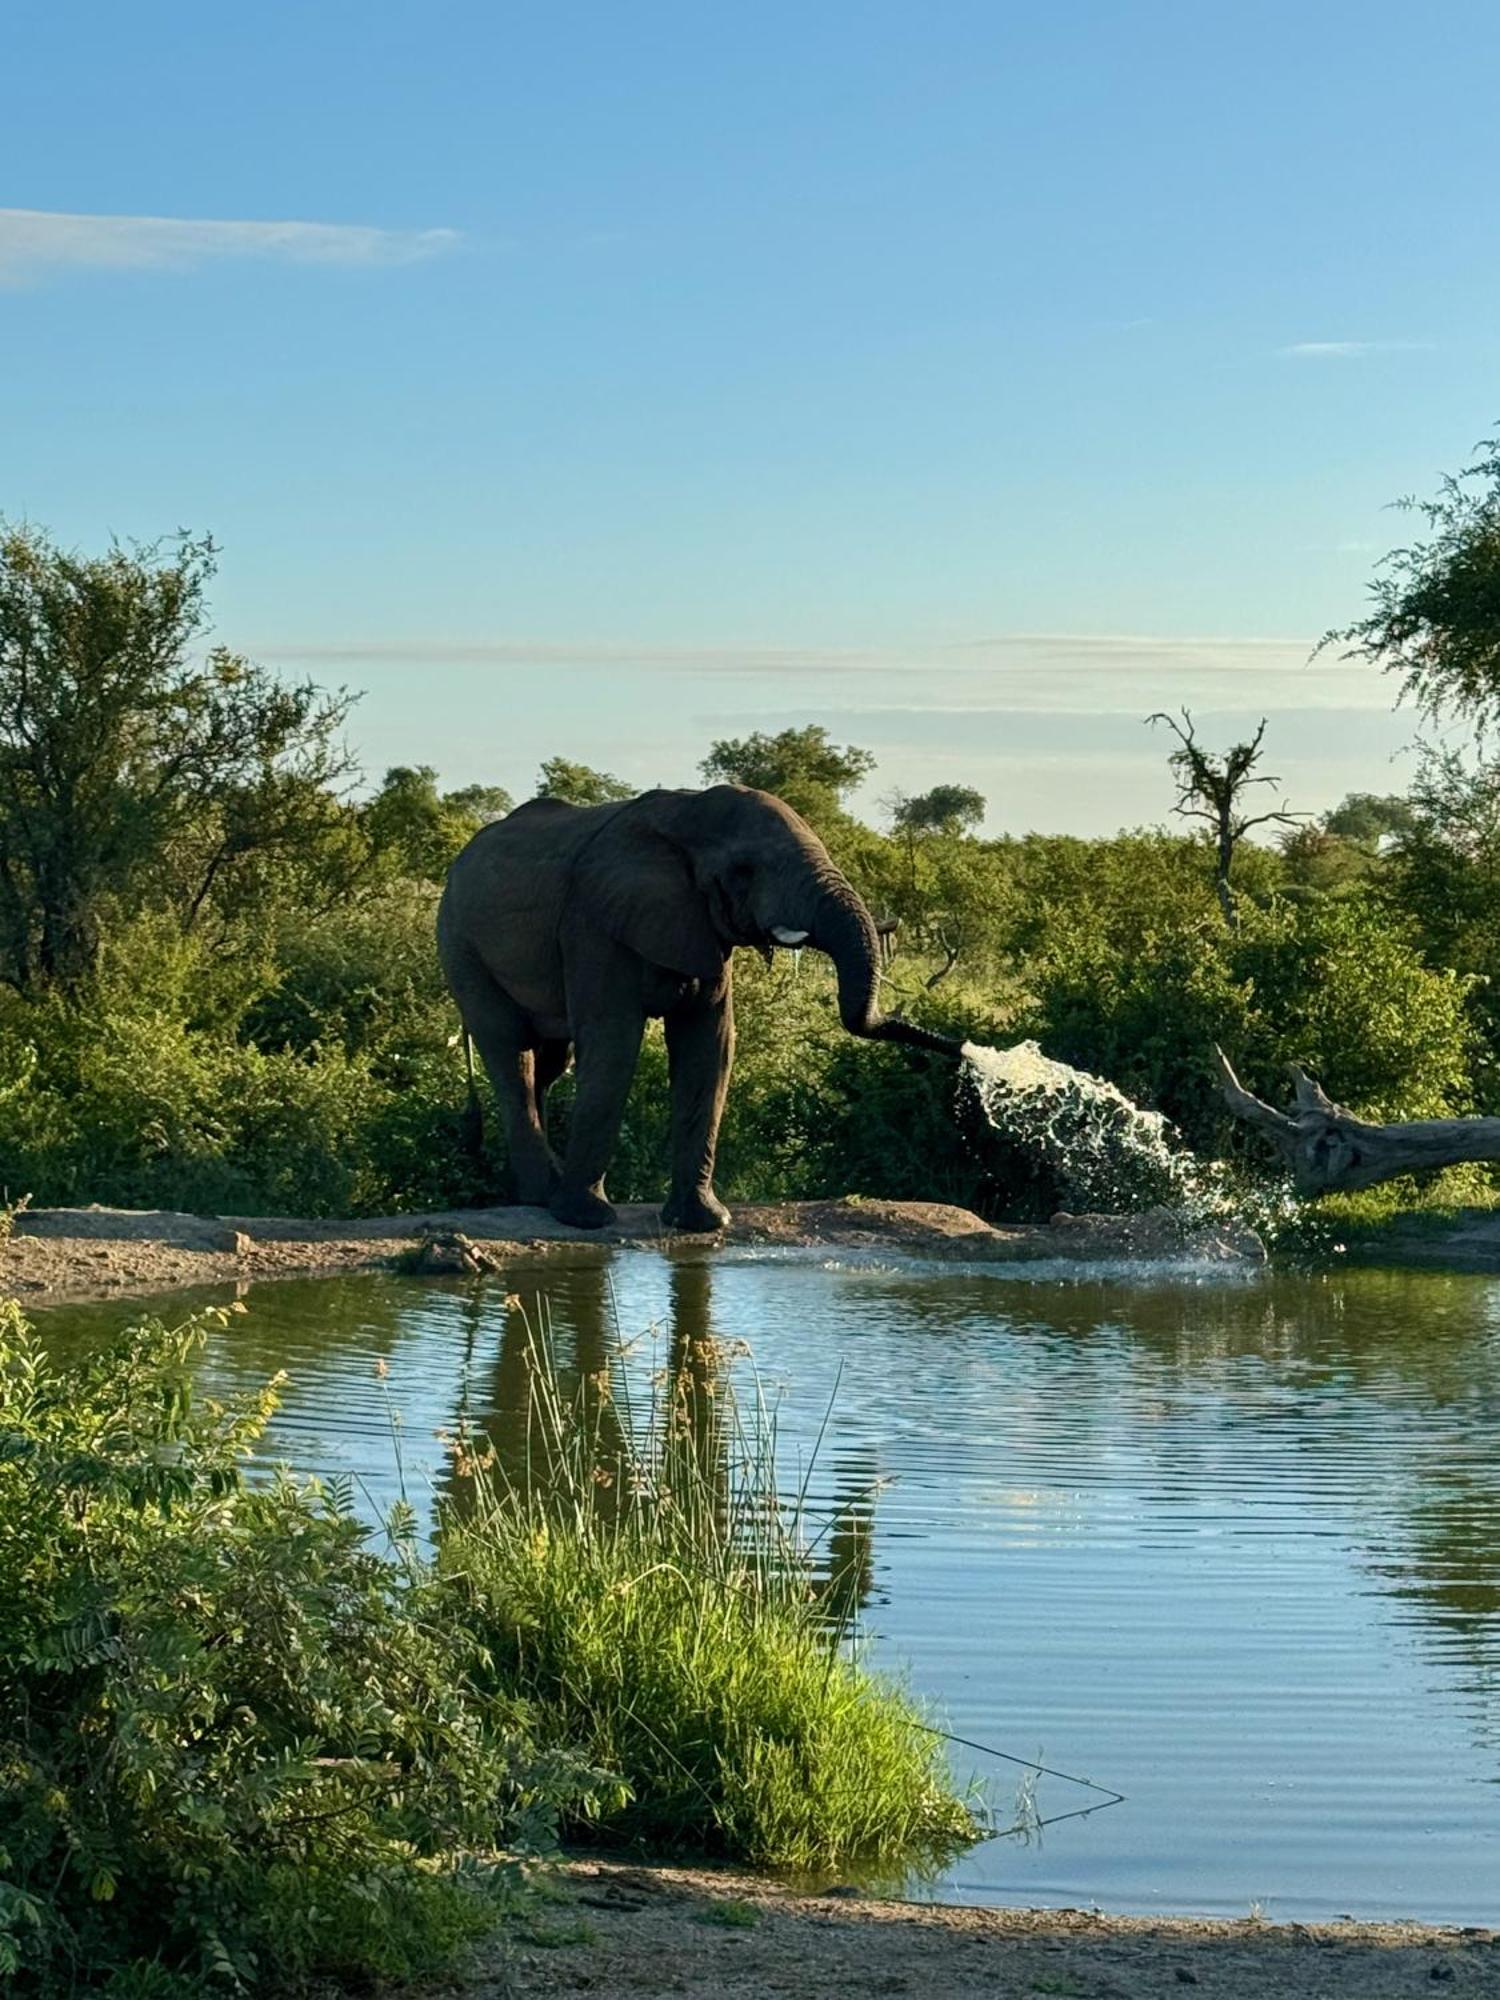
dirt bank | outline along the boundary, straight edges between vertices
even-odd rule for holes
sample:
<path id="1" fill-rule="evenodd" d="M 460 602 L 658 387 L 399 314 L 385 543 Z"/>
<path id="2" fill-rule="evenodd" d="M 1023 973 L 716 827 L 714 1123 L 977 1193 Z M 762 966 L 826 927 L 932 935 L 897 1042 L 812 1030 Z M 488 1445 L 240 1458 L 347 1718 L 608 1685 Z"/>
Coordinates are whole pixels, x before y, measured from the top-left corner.
<path id="1" fill-rule="evenodd" d="M 563 1874 L 564 1898 L 544 1912 L 519 1941 L 483 1959 L 470 1977 L 440 1989 L 444 1995 L 479 2000 L 522 1994 L 541 2000 L 603 2000 L 672 1995 L 678 2000 L 745 2000 L 768 1995 L 814 2000 L 827 1996 L 908 1995 L 919 2000 L 1000 2000 L 1003 1996 L 1065 1995 L 1084 2000 L 1124 2000 L 1199 1990 L 1219 2000 L 1366 2000 L 1431 1993 L 1500 1996 L 1500 1943 L 1493 1932 L 1441 1930 L 1402 1924 L 1280 1925 L 1246 1918 L 1232 1921 L 1119 1918 L 1084 1912 L 930 1907 L 830 1894 L 800 1897 L 755 1877 L 580 1862 Z"/>
<path id="2" fill-rule="evenodd" d="M 1500 1210 L 1491 1207 L 1452 1211 L 1436 1218 L 1419 1214 L 1395 1218 L 1385 1227 L 1347 1245 L 1352 1261 L 1429 1267 L 1443 1270 L 1485 1273 L 1500 1271 Z"/>
<path id="3" fill-rule="evenodd" d="M 655 1207 L 625 1206 L 612 1229 L 588 1233 L 559 1223 L 540 1208 L 508 1207 L 335 1221 L 269 1217 L 202 1217 L 173 1212 L 92 1208 L 22 1211 L 8 1243 L 0 1244 L 0 1289 L 21 1296 L 92 1296 L 391 1267 L 427 1238 L 460 1235 L 496 1261 L 541 1255 L 596 1257 L 621 1244 L 660 1245 L 665 1239 Z M 1058 1216 L 1047 1225 L 994 1227 L 966 1210 L 939 1204 L 849 1199 L 742 1207 L 722 1236 L 670 1238 L 676 1245 L 705 1250 L 726 1245 L 829 1246 L 989 1262 L 1111 1260 L 1262 1260 L 1264 1252 L 1253 1234 L 1237 1229 L 1189 1230 L 1164 1210 L 1127 1218 Z M 446 1269 L 439 1255 L 429 1267 Z"/>

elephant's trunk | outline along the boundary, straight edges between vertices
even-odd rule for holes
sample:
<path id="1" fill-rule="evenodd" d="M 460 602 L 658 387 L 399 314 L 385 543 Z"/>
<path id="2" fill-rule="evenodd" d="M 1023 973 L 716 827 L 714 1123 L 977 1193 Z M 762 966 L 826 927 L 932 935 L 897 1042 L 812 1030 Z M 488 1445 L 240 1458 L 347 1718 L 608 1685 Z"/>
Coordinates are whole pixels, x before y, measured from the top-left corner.
<path id="1" fill-rule="evenodd" d="M 840 1017 L 847 1031 L 864 1039 L 897 1041 L 955 1056 L 962 1054 L 962 1042 L 880 1012 L 877 996 L 881 954 L 879 937 L 871 914 L 841 876 L 823 887 L 810 928 L 809 942 L 833 958 L 838 980 Z"/>

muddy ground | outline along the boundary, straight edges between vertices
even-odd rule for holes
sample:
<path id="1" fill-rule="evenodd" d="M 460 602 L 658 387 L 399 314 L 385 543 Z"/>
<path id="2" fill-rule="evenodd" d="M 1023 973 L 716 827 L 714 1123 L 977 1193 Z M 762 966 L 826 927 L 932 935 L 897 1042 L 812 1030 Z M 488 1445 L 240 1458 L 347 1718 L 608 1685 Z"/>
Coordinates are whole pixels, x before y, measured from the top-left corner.
<path id="1" fill-rule="evenodd" d="M 454 1260 L 443 1247 L 456 1235 L 478 1249 L 477 1265 L 546 1256 L 574 1258 L 603 1255 L 618 1244 L 687 1246 L 705 1250 L 724 1245 L 813 1245 L 977 1261 L 1262 1261 L 1264 1250 L 1252 1233 L 1233 1227 L 1191 1230 L 1164 1210 L 1133 1217 L 1056 1216 L 1049 1224 L 992 1226 L 967 1210 L 940 1204 L 850 1199 L 746 1206 L 720 1236 L 667 1238 L 654 1207 L 622 1206 L 616 1227 L 591 1233 L 560 1224 L 540 1208 L 506 1207 L 335 1221 L 271 1217 L 204 1217 L 173 1212 L 89 1208 L 22 1211 L 7 1243 L 0 1243 L 0 1291 L 23 1297 L 84 1297 L 406 1266 L 427 1239 L 438 1241 L 418 1264 L 433 1275 L 476 1268 L 476 1258 Z"/>
<path id="2" fill-rule="evenodd" d="M 841 1894 L 797 1895 L 757 1877 L 580 1861 L 565 1869 L 559 1896 L 514 1940 L 483 1953 L 471 1976 L 428 1991 L 423 2000 L 608 2000 L 674 1996 L 674 2000 L 755 2000 L 755 1995 L 820 2000 L 825 1996 L 911 1996 L 915 2000 L 1001 2000 L 1001 1996 L 1076 1996 L 1076 2000 L 1131 2000 L 1197 1991 L 1218 2000 L 1369 2000 L 1437 1994 L 1500 1996 L 1500 1936 L 1487 1930 L 1455 1931 L 1400 1924 L 1278 1924 L 1247 1918 L 1224 1921 L 1113 1917 L 1082 1911 L 959 1908 L 886 1902 Z"/>

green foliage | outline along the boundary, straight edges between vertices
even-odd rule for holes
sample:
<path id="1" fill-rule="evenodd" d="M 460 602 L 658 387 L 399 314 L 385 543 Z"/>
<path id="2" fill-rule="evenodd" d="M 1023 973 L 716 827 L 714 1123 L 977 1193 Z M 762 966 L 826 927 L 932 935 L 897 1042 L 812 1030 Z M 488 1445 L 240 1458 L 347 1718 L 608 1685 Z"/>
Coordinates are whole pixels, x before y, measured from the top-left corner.
<path id="1" fill-rule="evenodd" d="M 348 768 L 334 740 L 350 705 L 307 684 L 289 688 L 223 647 L 198 662 L 190 654 L 207 620 L 204 593 L 215 563 L 212 542 L 182 538 L 169 555 L 152 546 L 89 559 L 61 550 L 30 528 L 0 535 L 0 974 L 24 990 L 49 982 L 72 988 L 95 967 L 110 907 L 164 899 L 190 923 L 213 887 L 265 854 L 297 846 L 339 810 L 329 789 Z"/>
<path id="2" fill-rule="evenodd" d="M 1096 925 L 1071 920 L 1040 948 L 1029 973 L 1035 999 L 1022 1024 L 1055 1056 L 1107 1076 L 1132 1095 L 1166 1112 L 1196 1146 L 1227 1143 L 1232 1129 L 1211 1082 L 1211 1050 L 1221 1043 L 1251 1087 L 1274 1097 L 1292 1060 L 1319 1076 L 1331 1093 L 1372 1118 L 1435 1115 L 1464 1108 L 1475 1047 L 1463 979 L 1424 965 L 1409 926 L 1369 896 L 1300 906 L 1282 903 L 1244 910 L 1239 931 L 1230 934 L 1206 916 L 1162 923 L 1145 916 L 1127 948 Z"/>
<path id="3" fill-rule="evenodd" d="M 982 822 L 986 809 L 985 798 L 974 789 L 953 784 L 942 784 L 923 794 L 898 797 L 892 811 L 892 823 L 901 832 L 959 834 L 971 831 Z"/>
<path id="4" fill-rule="evenodd" d="M 1408 916 L 1429 962 L 1449 967 L 1473 982 L 1470 1005 L 1482 1039 L 1482 1054 L 1476 1077 L 1478 1095 L 1487 1109 L 1500 1102 L 1497 1059 L 1500 1055 L 1500 930 L 1495 919 L 1500 907 L 1500 765 L 1490 761 L 1468 762 L 1453 751 L 1433 751 L 1424 757 L 1411 796 L 1412 819 L 1384 867 L 1383 893 Z"/>
<path id="5" fill-rule="evenodd" d="M 76 1002 L 54 992 L 28 998 L 0 990 L 0 1097 L 6 1120 L 5 1178 L 44 1205 L 97 1201 L 251 1214 L 357 1214 L 472 1200 L 486 1185 L 456 1141 L 466 1086 L 454 1022 L 431 946 L 435 888 L 401 883 L 323 915 L 272 910 L 262 930 L 228 955 L 160 920 L 143 920 L 115 934 Z"/>
<path id="6" fill-rule="evenodd" d="M 555 798 L 571 804 L 585 807 L 624 801 L 636 795 L 637 787 L 610 774 L 556 755 L 545 761 L 539 769 L 535 796 Z"/>
<path id="7" fill-rule="evenodd" d="M 380 790 L 360 809 L 361 828 L 380 861 L 382 872 L 390 876 L 441 883 L 451 861 L 481 827 L 505 816 L 512 808 L 511 796 L 500 787 L 473 786 L 443 794 L 438 789 L 436 772 L 430 766 L 398 767 L 388 770 Z"/>
<path id="8" fill-rule="evenodd" d="M 814 1593 L 799 1525 L 780 1510 L 770 1421 L 763 1412 L 746 1423 L 724 1375 L 725 1353 L 705 1342 L 662 1387 L 656 1405 L 635 1417 L 594 1377 L 574 1402 L 562 1399 L 543 1341 L 531 1358 L 527 1464 L 511 1478 L 468 1438 L 456 1448 L 467 1491 L 444 1520 L 439 1561 L 482 1648 L 477 1674 L 498 1691 L 524 1698 L 540 1743 L 578 1746 L 591 1761 L 622 1774 L 629 1791 L 570 1815 L 569 1825 L 586 1837 L 793 1867 L 943 1860 L 977 1836 L 974 1814 L 954 1792 L 940 1743 L 903 1691 L 850 1658 Z"/>
<path id="9" fill-rule="evenodd" d="M 758 1861 L 807 1865 L 938 1859 L 975 1837 L 974 1817 L 953 1791 L 939 1743 L 904 1694 L 851 1659 L 816 1592 L 798 1524 L 780 1513 L 769 1425 L 742 1430 L 709 1344 L 690 1358 L 699 1401 L 680 1378 L 635 1432 L 596 1377 L 575 1411 L 533 1354 L 526 1464 L 510 1482 L 471 1438 L 455 1440 L 457 1484 L 429 1561 L 398 1508 L 381 1551 L 339 1487 L 244 1475 L 275 1401 L 275 1386 L 228 1409 L 195 1396 L 193 1370 L 205 1332 L 242 1308 L 215 1310 L 174 1331 L 150 1320 L 70 1367 L 55 1363 L 10 1302 L 0 1308 L 0 1977 L 35 1995 L 299 1992 L 314 1975 L 401 1979 L 439 1968 L 497 1918 L 527 1910 L 520 1859 L 549 1848 L 561 1827 Z"/>
<path id="10" fill-rule="evenodd" d="M 822 830 L 824 823 L 839 819 L 847 796 L 875 767 L 875 756 L 859 747 L 833 745 L 823 725 L 786 729 L 774 735 L 758 731 L 745 738 L 715 741 L 699 768 L 706 783 L 731 782 L 774 793 Z"/>
<path id="11" fill-rule="evenodd" d="M 1325 815 L 1322 823 L 1327 832 L 1356 844 L 1371 853 L 1377 852 L 1385 838 L 1402 838 L 1411 832 L 1416 816 L 1412 801 L 1399 795 L 1375 795 L 1367 793 L 1354 793 L 1346 796 L 1340 805 Z"/>
<path id="12" fill-rule="evenodd" d="M 759 1906 L 744 1899 L 728 1899 L 712 1901 L 695 1913 L 694 1921 L 710 1926 L 729 1929 L 752 1929 L 759 1924 L 762 1914 Z"/>
<path id="13" fill-rule="evenodd" d="M 1420 502 L 1409 497 L 1397 504 L 1420 515 L 1430 532 L 1428 540 L 1388 553 L 1369 587 L 1371 609 L 1363 619 L 1328 635 L 1323 644 L 1341 643 L 1347 652 L 1398 676 L 1401 697 L 1411 699 L 1430 717 L 1452 712 L 1482 728 L 1500 719 L 1500 438 L 1481 441 L 1474 462 L 1455 476 L 1445 476 L 1435 499 Z"/>
<path id="14" fill-rule="evenodd" d="M 75 557 L 28 530 L 0 535 L 0 1108 L 6 1139 L 1 1191 L 28 1190 L 40 1204 L 98 1201 L 252 1213 L 352 1214 L 503 1198 L 508 1186 L 497 1120 L 482 1160 L 463 1143 L 464 1066 L 432 939 L 438 888 L 452 855 L 511 801 L 497 786 L 444 791 L 429 766 L 395 767 L 362 803 L 341 796 L 343 697 L 286 687 L 224 650 L 196 658 L 214 557 L 207 541 Z M 713 743 L 702 774 L 768 788 L 810 816 L 875 913 L 898 927 L 884 1002 L 979 1041 L 1025 1032 L 1167 1113 L 1201 1146 L 1232 1144 L 1208 1062 L 1218 1039 L 1253 1086 L 1274 1095 L 1294 1059 L 1362 1110 L 1490 1107 L 1500 1100 L 1500 778 L 1495 767 L 1430 755 L 1408 800 L 1357 795 L 1272 848 L 1249 839 L 1261 736 L 1218 757 L 1200 748 L 1187 717 L 1174 723 L 1181 810 L 1204 821 L 1193 839 L 1150 830 L 1099 840 L 975 837 L 984 800 L 956 784 L 896 802 L 889 836 L 858 822 L 845 805 L 875 760 L 814 725 Z M 797 968 L 739 957 L 737 1069 L 719 1149 L 722 1191 L 740 1200 L 860 1193 L 989 1204 L 1032 1199 L 1020 1162 L 978 1158 L 954 1132 L 952 1068 L 917 1051 L 852 1041 L 839 1029 L 828 963 L 810 952 Z M 1378 618 L 1345 636 L 1377 658 L 1396 650 L 1418 696 L 1479 714 L 1500 445 L 1427 510 L 1437 540 L 1390 570 Z M 654 1201 L 664 1192 L 669 1114 L 665 1049 L 649 1033 L 610 1180 L 616 1197 Z M 541 792 L 588 805 L 631 796 L 625 781 L 557 756 L 541 767 Z M 573 1087 L 566 1078 L 553 1094 L 554 1140 L 564 1143 Z"/>
<path id="15" fill-rule="evenodd" d="M 463 1670 L 472 1643 L 439 1616 L 448 1596 L 412 1551 L 409 1521 L 393 1520 L 394 1555 L 376 1553 L 343 1492 L 288 1480 L 247 1485 L 240 1470 L 275 1401 L 270 1390 L 230 1410 L 194 1398 L 192 1364 L 213 1313 L 174 1331 L 150 1321 L 70 1369 L 56 1367 L 10 1303 L 0 1308 L 0 1963 L 25 1989 L 51 1993 L 108 1985 L 111 1993 L 270 1992 L 317 1971 L 403 1976 L 438 1966 L 521 1897 L 517 1868 L 462 1857 L 548 1841 L 559 1809 L 577 1810 L 601 1779 L 561 1751 L 533 1754 L 520 1712 L 495 1689 L 478 1699 Z"/>

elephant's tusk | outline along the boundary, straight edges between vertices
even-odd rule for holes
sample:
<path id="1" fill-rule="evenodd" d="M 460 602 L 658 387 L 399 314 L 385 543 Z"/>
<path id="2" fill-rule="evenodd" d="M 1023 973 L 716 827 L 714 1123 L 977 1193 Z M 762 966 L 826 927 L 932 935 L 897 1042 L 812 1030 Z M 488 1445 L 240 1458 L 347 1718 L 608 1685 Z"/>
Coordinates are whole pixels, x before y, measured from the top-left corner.
<path id="1" fill-rule="evenodd" d="M 795 930 L 775 925 L 772 929 L 772 935 L 777 943 L 789 948 L 796 948 L 805 944 L 809 934 L 806 930 Z"/>

